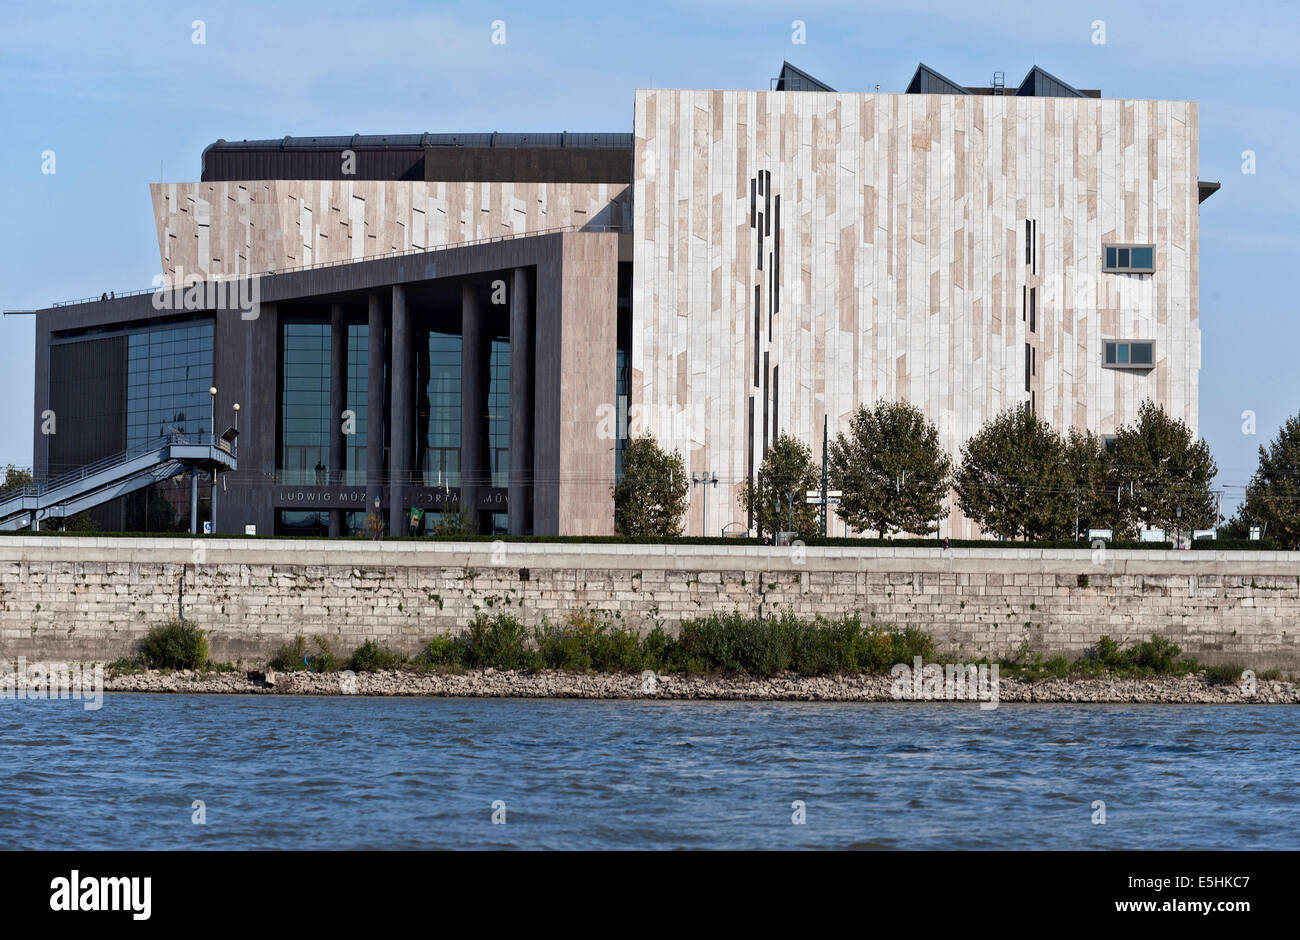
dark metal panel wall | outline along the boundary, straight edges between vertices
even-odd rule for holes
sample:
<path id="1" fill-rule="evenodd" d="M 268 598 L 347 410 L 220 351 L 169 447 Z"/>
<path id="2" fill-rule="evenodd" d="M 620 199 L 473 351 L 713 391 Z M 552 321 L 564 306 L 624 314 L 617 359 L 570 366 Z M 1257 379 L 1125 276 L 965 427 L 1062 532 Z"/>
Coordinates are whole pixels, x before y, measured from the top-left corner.
<path id="1" fill-rule="evenodd" d="M 343 155 L 345 148 L 334 150 L 211 150 L 205 153 L 202 178 L 204 182 L 219 181 L 278 179 L 301 179 L 424 180 L 424 151 L 419 149 L 355 149 L 354 175 L 343 174 Z"/>
<path id="2" fill-rule="evenodd" d="M 429 148 L 425 153 L 423 178 L 430 181 L 456 182 L 469 181 L 496 182 L 627 183 L 633 182 L 631 149 L 565 148 L 513 148 L 459 147 L 455 148 Z"/>
<path id="3" fill-rule="evenodd" d="M 44 437 L 48 449 L 48 474 L 57 475 L 125 450 L 127 362 L 127 338 L 120 336 L 50 346 L 50 408 L 54 413 L 56 433 Z"/>

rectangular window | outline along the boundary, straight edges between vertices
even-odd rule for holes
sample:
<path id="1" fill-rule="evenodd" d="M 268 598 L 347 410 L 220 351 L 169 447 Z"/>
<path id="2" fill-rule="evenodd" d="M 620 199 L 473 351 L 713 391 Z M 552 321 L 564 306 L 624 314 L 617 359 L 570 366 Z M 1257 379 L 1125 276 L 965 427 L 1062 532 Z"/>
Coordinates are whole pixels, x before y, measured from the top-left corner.
<path id="1" fill-rule="evenodd" d="M 490 480 L 493 487 L 504 488 L 509 487 L 510 467 L 509 459 L 510 417 L 510 345 L 508 336 L 494 336 L 491 341 L 489 357 L 488 424 L 488 451 Z"/>
<path id="2" fill-rule="evenodd" d="M 1154 273 L 1154 245 L 1131 245 L 1115 244 L 1104 246 L 1104 271 L 1118 273 Z"/>
<path id="3" fill-rule="evenodd" d="M 1025 221 L 1025 264 L 1028 265 L 1032 263 L 1032 227 L 1030 219 Z"/>
<path id="4" fill-rule="evenodd" d="M 1154 364 L 1154 344 L 1149 341 L 1124 342 L 1107 341 L 1104 350 L 1104 365 L 1111 368 L 1128 369 L 1151 369 Z"/>
<path id="5" fill-rule="evenodd" d="M 281 466 L 284 483 L 291 485 L 326 485 L 330 460 L 330 406 L 331 326 L 327 323 L 283 323 L 282 328 Z"/>
<path id="6" fill-rule="evenodd" d="M 1029 328 L 1031 332 L 1036 332 L 1036 288 L 1029 289 Z"/>
<path id="7" fill-rule="evenodd" d="M 1031 390 L 1031 346 L 1026 342 L 1025 349 L 1025 391 L 1028 392 Z"/>
<path id="8" fill-rule="evenodd" d="M 1027 311 L 1028 307 L 1027 298 L 1027 287 L 1022 286 L 1022 321 L 1027 320 Z"/>
<path id="9" fill-rule="evenodd" d="M 1036 347 L 1032 351 L 1032 374 L 1036 376 Z"/>
<path id="10" fill-rule="evenodd" d="M 127 365 L 126 446 L 131 449 L 175 431 L 186 435 L 214 433 L 210 425 L 213 346 L 214 326 L 210 323 L 197 326 L 178 326 L 162 327 L 130 334 L 127 339 Z"/>

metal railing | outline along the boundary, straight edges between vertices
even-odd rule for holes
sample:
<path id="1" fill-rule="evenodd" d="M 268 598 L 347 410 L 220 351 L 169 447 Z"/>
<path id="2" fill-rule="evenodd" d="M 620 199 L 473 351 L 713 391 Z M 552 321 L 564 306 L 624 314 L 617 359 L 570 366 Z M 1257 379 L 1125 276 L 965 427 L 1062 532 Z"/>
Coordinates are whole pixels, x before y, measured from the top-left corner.
<path id="1" fill-rule="evenodd" d="M 137 458 L 176 444 L 185 444 L 215 447 L 227 453 L 233 453 L 218 436 L 207 434 L 190 434 L 175 432 L 81 466 L 76 469 L 42 481 L 0 491 L 0 503 L 18 496 L 41 496 L 60 488 L 79 482 L 99 473 Z"/>
<path id="2" fill-rule="evenodd" d="M 609 232 L 620 233 L 627 231 L 624 225 L 581 225 L 572 224 L 548 229 L 506 233 L 424 248 L 416 248 L 366 255 L 360 257 L 321 262 L 289 268 L 278 268 L 256 273 L 235 274 L 212 278 L 192 283 L 236 281 L 254 277 L 267 277 L 400 257 L 437 252 L 529 237 L 578 232 L 605 233 Z M 186 290 L 191 284 L 181 284 L 168 287 L 154 287 L 113 294 L 109 299 L 117 299 L 155 293 L 161 291 Z M 50 309 L 102 301 L 105 295 L 51 303 Z"/>

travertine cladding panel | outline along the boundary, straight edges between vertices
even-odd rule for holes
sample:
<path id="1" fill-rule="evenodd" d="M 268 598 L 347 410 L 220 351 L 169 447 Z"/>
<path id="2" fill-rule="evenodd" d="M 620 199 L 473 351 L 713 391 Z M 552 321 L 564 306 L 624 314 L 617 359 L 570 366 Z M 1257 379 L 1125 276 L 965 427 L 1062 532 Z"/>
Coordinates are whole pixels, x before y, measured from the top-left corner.
<path id="1" fill-rule="evenodd" d="M 805 549 L 801 555 L 779 549 L 555 543 L 386 543 L 270 540 L 101 539 L 17 537 L 0 540 L 0 659 L 114 659 L 133 655 L 146 629 L 176 616 L 178 609 L 210 631 L 216 659 L 257 661 L 297 634 L 326 637 L 337 653 L 349 653 L 368 638 L 411 653 L 435 635 L 458 631 L 479 611 L 515 613 L 530 627 L 585 606 L 610 612 L 643 629 L 660 622 L 672 630 L 685 618 L 732 611 L 836 616 L 855 611 L 878 623 L 916 626 L 931 634 L 946 654 L 1012 656 L 1026 641 L 1033 653 L 1079 655 L 1105 634 L 1123 642 L 1165 636 L 1206 662 L 1235 662 L 1255 668 L 1300 668 L 1300 563 L 1294 553 L 1110 552 L 1101 558 L 1082 550 Z"/>
<path id="2" fill-rule="evenodd" d="M 435 248 L 488 237 L 541 231 L 569 226 L 622 230 L 631 224 L 630 187 L 622 184 L 271 180 L 150 184 L 162 269 L 169 283 L 194 275 L 205 279 L 266 272 L 325 262 L 339 262 L 421 248 Z"/>
<path id="3" fill-rule="evenodd" d="M 773 403 L 777 427 L 806 441 L 820 458 L 823 413 L 830 416 L 831 435 L 846 428 L 852 410 L 880 399 L 907 399 L 924 408 L 953 454 L 983 423 L 1005 408 L 1025 403 L 1025 345 L 1036 348 L 1036 410 L 1057 427 L 1081 426 L 1106 435 L 1131 418 L 1147 396 L 1196 428 L 1200 337 L 1197 318 L 1197 105 L 1193 102 L 1020 97 L 655 90 L 636 93 L 634 174 L 633 401 L 648 428 L 683 452 L 690 469 L 717 471 L 722 482 L 710 499 L 710 530 L 743 518 L 735 488 L 746 476 L 748 398 L 755 395 L 754 461 L 761 460 L 764 388 L 754 382 L 754 342 L 781 374 Z M 768 290 L 750 217 L 750 179 L 770 171 L 772 194 L 780 196 L 780 307 L 768 331 L 768 297 L 762 296 L 762 329 L 754 336 L 753 289 Z M 1113 241 L 1156 244 L 1155 275 L 1104 275 L 1102 245 Z M 1104 338 L 1155 340 L 1156 367 L 1147 373 L 1102 369 Z M 1025 220 L 1037 221 L 1037 270 L 1025 260 Z M 1025 287 L 1037 287 L 1037 329 L 1031 333 L 1022 307 Z M 694 499 L 689 532 L 700 533 L 702 500 Z M 957 519 L 952 535 L 974 534 L 970 524 Z"/>

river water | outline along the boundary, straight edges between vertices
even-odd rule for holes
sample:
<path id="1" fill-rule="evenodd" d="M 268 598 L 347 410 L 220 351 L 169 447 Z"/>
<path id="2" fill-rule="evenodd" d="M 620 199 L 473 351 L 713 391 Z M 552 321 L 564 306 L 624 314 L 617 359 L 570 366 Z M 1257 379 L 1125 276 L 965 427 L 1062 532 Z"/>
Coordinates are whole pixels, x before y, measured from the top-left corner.
<path id="1" fill-rule="evenodd" d="M 846 848 L 887 849 L 1300 849 L 1300 708 L 1252 706 L 1003 705 L 989 712 L 966 704 L 826 704 L 108 694 L 98 712 L 67 701 L 0 701 L 0 843 L 7 848 L 90 849 L 411 849 L 438 848 L 599 849 L 691 848 L 726 849 Z"/>

